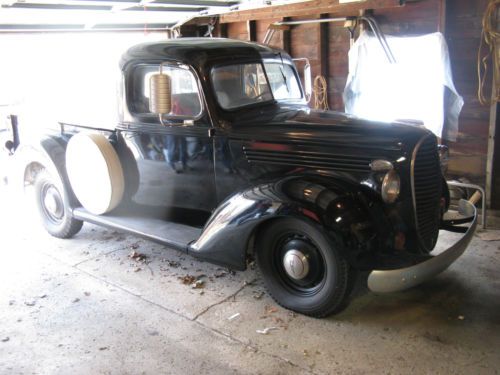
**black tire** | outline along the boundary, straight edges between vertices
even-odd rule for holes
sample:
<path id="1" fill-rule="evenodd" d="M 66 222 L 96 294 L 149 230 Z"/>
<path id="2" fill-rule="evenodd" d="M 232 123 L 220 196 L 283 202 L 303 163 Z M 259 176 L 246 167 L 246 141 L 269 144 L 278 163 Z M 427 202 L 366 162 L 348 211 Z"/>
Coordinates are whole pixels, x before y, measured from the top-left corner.
<path id="1" fill-rule="evenodd" d="M 69 207 L 67 194 L 62 183 L 59 178 L 55 178 L 46 170 L 42 170 L 36 175 L 34 186 L 35 200 L 43 226 L 52 236 L 65 239 L 72 237 L 80 231 L 83 225 L 83 222 L 72 217 Z"/>
<path id="2" fill-rule="evenodd" d="M 308 316 L 320 318 L 339 312 L 345 308 L 355 280 L 355 272 L 340 253 L 340 244 L 326 236 L 322 231 L 312 224 L 295 218 L 285 218 L 273 221 L 258 234 L 256 252 L 256 260 L 263 277 L 265 285 L 269 293 L 277 303 L 286 308 Z M 307 258 L 309 272 L 300 280 L 293 278 L 286 270 L 284 264 L 285 255 L 297 249 Z"/>

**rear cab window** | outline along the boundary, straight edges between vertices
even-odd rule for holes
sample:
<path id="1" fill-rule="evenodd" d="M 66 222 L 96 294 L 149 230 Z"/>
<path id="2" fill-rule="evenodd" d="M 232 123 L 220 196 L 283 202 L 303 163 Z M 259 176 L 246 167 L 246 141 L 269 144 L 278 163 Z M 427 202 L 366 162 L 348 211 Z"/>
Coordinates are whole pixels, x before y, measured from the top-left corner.
<path id="1" fill-rule="evenodd" d="M 172 108 L 169 114 L 163 116 L 168 119 L 184 119 L 193 120 L 197 119 L 202 115 L 203 109 L 198 83 L 192 71 L 187 66 L 163 64 L 163 74 L 169 75 L 171 79 L 172 95 Z M 132 68 L 128 99 L 128 105 L 131 112 L 136 115 L 158 117 L 149 111 L 150 89 L 150 79 L 152 75 L 159 73 L 159 64 L 149 64 L 147 65 L 138 65 Z"/>

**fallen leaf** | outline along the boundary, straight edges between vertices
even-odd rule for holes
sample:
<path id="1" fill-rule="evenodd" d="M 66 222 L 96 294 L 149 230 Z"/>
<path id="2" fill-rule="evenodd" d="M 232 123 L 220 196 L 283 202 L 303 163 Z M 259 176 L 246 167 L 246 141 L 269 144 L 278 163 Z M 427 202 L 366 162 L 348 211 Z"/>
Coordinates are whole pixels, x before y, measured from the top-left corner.
<path id="1" fill-rule="evenodd" d="M 195 282 L 191 284 L 191 288 L 194 289 L 200 289 L 204 288 L 205 284 L 206 283 L 202 280 L 196 280 Z"/>
<path id="2" fill-rule="evenodd" d="M 271 307 L 267 306 L 265 308 L 265 313 L 268 314 L 274 313 L 278 311 L 279 310 L 275 307 Z"/>
<path id="3" fill-rule="evenodd" d="M 176 268 L 180 267 L 180 263 L 176 261 L 167 260 L 167 262 L 166 260 L 168 266 L 174 268 Z"/>
<path id="4" fill-rule="evenodd" d="M 179 276 L 178 279 L 181 280 L 182 283 L 186 285 L 190 285 L 194 283 L 196 281 L 196 277 L 191 275 L 186 275 L 184 276 Z"/>
<path id="5" fill-rule="evenodd" d="M 76 303 L 80 301 L 80 299 L 78 298 L 76 298 L 71 302 Z"/>
<path id="6" fill-rule="evenodd" d="M 109 347 L 100 347 L 99 349 L 100 351 L 109 350 Z"/>
<path id="7" fill-rule="evenodd" d="M 134 251 L 133 251 L 127 256 L 131 259 L 138 261 L 143 262 L 147 259 L 147 255 Z"/>
<path id="8" fill-rule="evenodd" d="M 26 304 L 24 305 L 30 306 L 30 307 L 35 305 L 36 303 L 36 301 L 32 300 L 34 301 L 27 301 L 23 302 Z"/>
<path id="9" fill-rule="evenodd" d="M 7 342 L 11 339 L 9 337 L 5 337 L 0 340 L 3 342 Z"/>
<path id="10" fill-rule="evenodd" d="M 89 295 L 90 297 L 91 293 L 86 291 L 85 293 L 84 291 L 84 295 L 88 297 Z"/>
<path id="11" fill-rule="evenodd" d="M 254 299 L 259 300 L 263 297 L 264 293 L 265 292 L 258 292 L 254 291 L 252 296 L 253 296 Z"/>

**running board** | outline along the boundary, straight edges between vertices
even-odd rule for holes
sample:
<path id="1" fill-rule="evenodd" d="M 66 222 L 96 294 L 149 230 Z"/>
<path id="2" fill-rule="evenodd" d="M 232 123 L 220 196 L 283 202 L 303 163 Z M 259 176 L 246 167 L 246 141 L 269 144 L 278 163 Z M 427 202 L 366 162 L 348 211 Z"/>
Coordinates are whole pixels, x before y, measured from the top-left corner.
<path id="1" fill-rule="evenodd" d="M 165 221 L 160 219 L 141 217 L 136 217 L 117 215 L 95 215 L 82 208 L 77 208 L 73 210 L 73 216 L 77 219 L 99 225 L 133 234 L 156 242 L 183 252 L 188 252 L 188 245 L 199 237 L 202 230 L 199 228 L 173 222 Z"/>

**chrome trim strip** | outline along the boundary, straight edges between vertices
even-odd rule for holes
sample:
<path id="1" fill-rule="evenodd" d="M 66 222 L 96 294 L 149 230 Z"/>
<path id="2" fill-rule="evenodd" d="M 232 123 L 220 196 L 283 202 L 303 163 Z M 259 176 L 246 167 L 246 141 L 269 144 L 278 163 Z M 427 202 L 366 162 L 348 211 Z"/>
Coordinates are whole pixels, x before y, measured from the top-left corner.
<path id="1" fill-rule="evenodd" d="M 462 238 L 449 248 L 438 255 L 413 266 L 394 270 L 375 270 L 370 273 L 368 279 L 368 285 L 369 289 L 375 292 L 382 293 L 396 292 L 408 289 L 431 279 L 446 269 L 457 259 L 462 255 L 473 237 L 477 224 L 477 214 L 475 206 L 468 201 L 462 200 L 459 203 L 459 213 L 465 216 L 473 216 L 473 219 L 467 231 Z"/>
<path id="2" fill-rule="evenodd" d="M 415 184 L 414 172 L 416 156 L 418 152 L 419 149 L 424 141 L 429 135 L 425 135 L 427 136 L 422 137 L 416 145 L 412 155 L 410 167 L 411 190 L 412 194 L 413 210 L 414 212 L 415 228 L 418 233 L 418 226 L 417 207 L 416 203 Z"/>
<path id="3" fill-rule="evenodd" d="M 420 139 L 414 149 L 411 160 L 410 168 L 410 174 L 411 188 L 413 207 L 415 224 L 415 228 L 420 245 L 428 251 L 432 249 L 427 249 L 422 240 L 419 228 L 416 199 L 415 186 L 415 180 L 414 173 L 415 163 L 416 157 L 421 146 L 427 138 L 432 136 L 432 134 L 427 134 Z"/>

